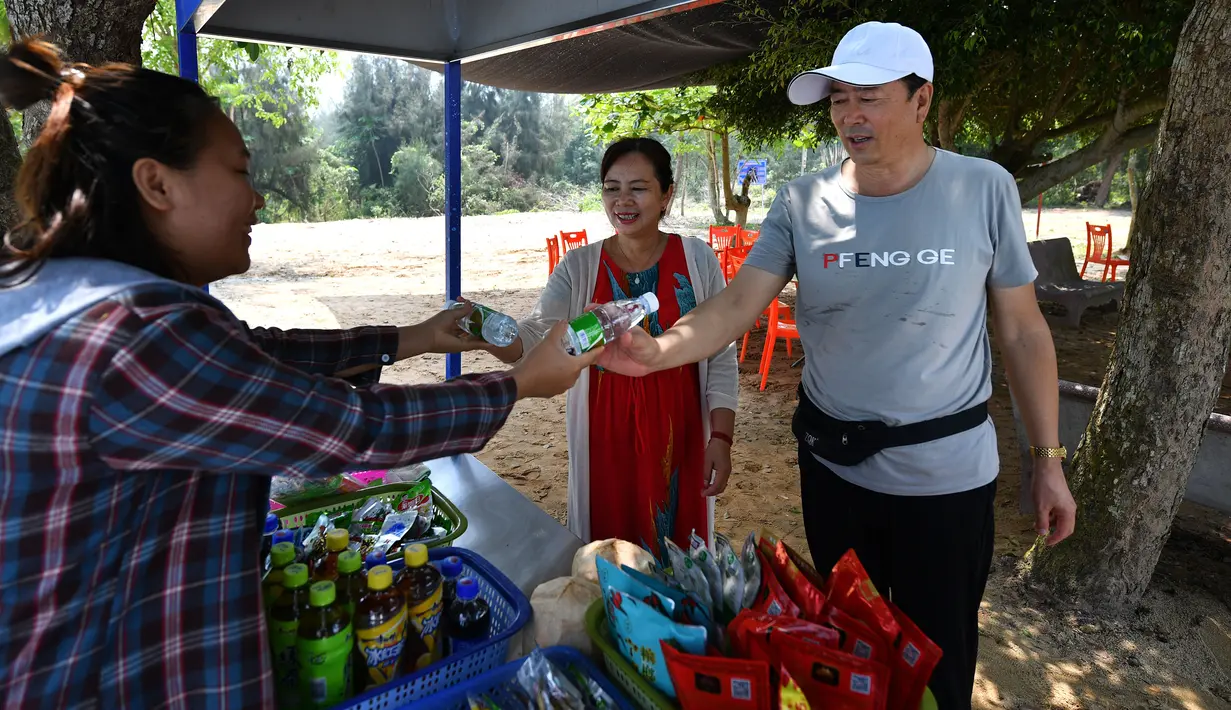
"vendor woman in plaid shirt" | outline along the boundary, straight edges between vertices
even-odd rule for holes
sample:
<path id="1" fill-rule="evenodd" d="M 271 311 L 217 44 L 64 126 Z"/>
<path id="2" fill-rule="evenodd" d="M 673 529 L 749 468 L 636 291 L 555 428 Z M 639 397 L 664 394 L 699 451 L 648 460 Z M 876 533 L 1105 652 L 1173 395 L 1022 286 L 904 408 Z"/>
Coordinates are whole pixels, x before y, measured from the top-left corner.
<path id="1" fill-rule="evenodd" d="M 250 329 L 199 287 L 249 268 L 250 228 L 264 202 L 248 181 L 249 157 L 240 134 L 211 99 L 193 82 L 125 65 L 64 67 L 51 45 L 26 40 L 0 59 L 0 100 L 15 110 L 51 98 L 50 118 L 22 167 L 16 189 L 23 216 L 0 252 L 0 473 L 0 708 L 272 707 L 274 701 L 260 593 L 259 551 L 272 474 L 327 477 L 350 469 L 391 467 L 480 449 L 503 424 L 517 398 L 553 396 L 566 390 L 597 355 L 571 357 L 559 346 L 564 327 L 510 372 L 465 377 L 437 386 L 374 385 L 381 365 L 445 347 L 460 312 L 443 313 L 417 326 L 307 332 Z M 372 384 L 359 390 L 339 378 L 365 375 Z"/>

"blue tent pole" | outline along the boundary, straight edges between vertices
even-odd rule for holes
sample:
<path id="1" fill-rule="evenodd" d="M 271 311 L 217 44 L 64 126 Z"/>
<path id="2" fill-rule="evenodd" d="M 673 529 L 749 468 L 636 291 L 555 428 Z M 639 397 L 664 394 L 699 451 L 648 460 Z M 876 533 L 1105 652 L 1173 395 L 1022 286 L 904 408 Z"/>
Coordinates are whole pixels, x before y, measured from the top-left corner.
<path id="1" fill-rule="evenodd" d="M 197 36 L 190 22 L 192 14 L 199 3 L 192 0 L 176 0 L 177 52 L 178 56 L 179 76 L 194 82 L 199 82 L 198 46 Z M 202 289 L 208 293 L 208 285 L 204 285 Z"/>
<path id="2" fill-rule="evenodd" d="M 461 90 L 461 61 L 452 61 L 445 64 L 444 79 L 445 96 L 444 159 L 446 227 L 445 249 L 446 299 L 457 299 L 461 294 Z M 446 379 L 453 379 L 461 374 L 461 355 L 455 353 L 446 356 Z"/>

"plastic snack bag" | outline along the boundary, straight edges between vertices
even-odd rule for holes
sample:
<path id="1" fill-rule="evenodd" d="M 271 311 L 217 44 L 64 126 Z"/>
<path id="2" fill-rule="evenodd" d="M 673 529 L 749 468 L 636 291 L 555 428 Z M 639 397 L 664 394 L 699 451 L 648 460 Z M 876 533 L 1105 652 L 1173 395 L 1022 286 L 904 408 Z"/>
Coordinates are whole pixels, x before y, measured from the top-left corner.
<path id="1" fill-rule="evenodd" d="M 890 646 L 879 634 L 866 624 L 832 605 L 825 608 L 823 625 L 836 630 L 840 636 L 839 648 L 859 658 L 870 660 L 889 665 L 891 659 Z"/>
<path id="2" fill-rule="evenodd" d="M 772 616 L 783 615 L 793 617 L 797 617 L 801 615 L 800 609 L 781 585 L 775 573 L 758 550 L 756 554 L 761 562 L 762 576 L 762 582 L 760 591 L 749 610 L 765 613 Z"/>
<path id="3" fill-rule="evenodd" d="M 784 543 L 780 540 L 771 547 L 767 539 L 762 536 L 758 548 L 769 568 L 773 571 L 779 582 L 799 607 L 804 618 L 814 621 L 821 620 L 826 598 L 821 588 L 817 587 L 809 577 L 802 572 L 792 559 Z"/>
<path id="4" fill-rule="evenodd" d="M 901 628 L 901 634 L 890 666 L 892 670 L 889 692 L 889 710 L 915 710 L 919 708 L 927 690 L 926 686 L 943 654 L 939 646 L 932 641 L 897 607 L 886 602 Z"/>
<path id="5" fill-rule="evenodd" d="M 531 698 L 531 707 L 549 710 L 587 710 L 584 696 L 568 677 L 549 661 L 540 649 L 535 649 L 525 660 L 517 674 L 518 685 Z"/>
<path id="6" fill-rule="evenodd" d="M 285 506 L 293 505 L 317 498 L 337 493 L 343 481 L 343 474 L 321 479 L 310 479 L 299 476 L 273 476 L 269 498 Z"/>
<path id="7" fill-rule="evenodd" d="M 811 710 L 811 706 L 803 692 L 790 673 L 785 667 L 779 664 L 778 668 L 779 674 L 779 702 L 778 707 L 782 710 Z"/>
<path id="8" fill-rule="evenodd" d="M 349 530 L 352 536 L 377 535 L 387 517 L 393 510 L 391 506 L 382 499 L 373 497 L 368 499 L 353 513 Z"/>
<path id="9" fill-rule="evenodd" d="M 774 648 L 780 662 L 799 686 L 811 706 L 828 710 L 885 710 L 888 695 L 889 671 L 886 666 L 871 661 L 863 660 L 833 649 L 803 646 L 798 643 L 787 643 Z"/>
<path id="10" fill-rule="evenodd" d="M 660 691 L 672 698 L 677 696 L 661 651 L 661 641 L 670 641 L 689 653 L 700 655 L 705 653 L 707 630 L 702 627 L 682 624 L 672 621 L 648 605 L 633 597 L 611 588 L 604 588 L 603 593 L 609 630 L 624 658 L 630 662 L 644 678 Z"/>
<path id="11" fill-rule="evenodd" d="M 723 576 L 722 591 L 722 605 L 725 610 L 727 620 L 734 617 L 744 607 L 743 600 L 745 588 L 745 580 L 743 567 L 738 556 L 727 538 L 721 534 L 716 534 L 715 538 L 718 561 Z"/>
<path id="12" fill-rule="evenodd" d="M 838 649 L 840 637 L 837 631 L 798 618 L 766 615 L 745 610 L 738 615 L 728 628 L 733 648 L 739 655 L 749 656 L 756 640 L 762 642 L 770 648 L 796 640 L 813 646 Z M 783 637 L 791 637 L 784 642 Z"/>
<path id="13" fill-rule="evenodd" d="M 716 618 L 716 603 L 721 603 L 721 598 L 714 600 L 710 591 L 709 584 L 704 574 L 695 564 L 691 558 L 670 539 L 665 539 L 664 543 L 666 548 L 668 559 L 672 567 L 671 575 L 685 590 L 696 594 Z"/>
<path id="14" fill-rule="evenodd" d="M 407 539 L 410 532 L 413 528 L 417 517 L 416 512 L 411 511 L 403 513 L 393 513 L 387 516 L 382 525 L 380 534 L 376 538 L 371 548 L 372 552 L 380 551 L 385 553 L 387 558 L 395 556 L 403 541 Z"/>
<path id="15" fill-rule="evenodd" d="M 780 541 L 789 558 L 804 577 L 818 589 L 824 590 L 826 583 L 825 577 L 817 571 L 810 561 L 805 558 L 787 544 L 784 540 L 768 529 L 762 528 L 759 533 L 760 539 L 768 543 L 770 548 L 776 548 Z"/>
<path id="16" fill-rule="evenodd" d="M 596 559 L 599 581 L 599 587 L 603 590 L 613 589 L 643 602 L 661 613 L 668 619 L 674 619 L 675 607 L 675 601 L 669 596 L 655 591 L 629 575 L 620 568 L 600 557 Z"/>
<path id="17" fill-rule="evenodd" d="M 614 700 L 599 684 L 596 680 L 574 667 L 570 667 L 566 672 L 581 692 L 586 706 L 587 710 L 617 710 L 618 706 Z"/>
<path id="18" fill-rule="evenodd" d="M 469 706 L 469 710 L 504 710 L 499 706 L 492 699 L 485 694 L 481 695 L 476 695 L 473 693 L 467 693 L 467 701 Z"/>
<path id="19" fill-rule="evenodd" d="M 901 631 L 901 627 L 874 585 L 853 549 L 847 551 L 834 566 L 826 592 L 831 603 L 843 611 L 868 625 L 890 644 L 895 644 Z"/>
<path id="20" fill-rule="evenodd" d="M 716 557 L 708 548 L 705 541 L 695 534 L 695 530 L 690 534 L 688 555 L 707 580 L 711 598 L 715 603 L 715 608 L 711 610 L 715 612 L 715 616 L 721 616 L 721 611 L 717 602 L 723 598 L 723 574 Z"/>
<path id="21" fill-rule="evenodd" d="M 774 696 L 769 664 L 764 661 L 685 654 L 667 642 L 662 642 L 662 649 L 682 710 L 771 710 Z"/>
<path id="22" fill-rule="evenodd" d="M 323 512 L 317 519 L 311 530 L 305 534 L 302 544 L 305 559 L 312 559 L 325 550 L 325 538 L 328 532 L 334 527 L 330 517 Z"/>
<path id="23" fill-rule="evenodd" d="M 755 532 L 750 532 L 743 545 L 741 556 L 741 564 L 744 570 L 745 582 L 743 601 L 743 608 L 750 608 L 755 602 L 761 587 L 761 577 L 762 573 L 760 560 L 757 554 L 757 541 Z"/>
<path id="24" fill-rule="evenodd" d="M 678 584 L 630 568 L 622 565 L 621 569 L 632 578 L 640 582 L 650 589 L 671 599 L 675 605 L 674 620 L 678 622 L 705 627 L 709 632 L 709 639 L 712 643 L 721 636 L 719 627 L 714 621 L 711 610 L 705 606 L 697 595 L 686 591 Z"/>

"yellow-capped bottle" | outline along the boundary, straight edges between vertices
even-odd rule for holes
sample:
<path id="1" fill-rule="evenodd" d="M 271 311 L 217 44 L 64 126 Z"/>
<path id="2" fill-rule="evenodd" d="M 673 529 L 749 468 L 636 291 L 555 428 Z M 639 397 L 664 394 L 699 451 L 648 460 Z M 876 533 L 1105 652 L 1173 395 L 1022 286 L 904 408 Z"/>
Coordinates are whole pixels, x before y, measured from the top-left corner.
<path id="1" fill-rule="evenodd" d="M 378 565 L 369 570 L 367 577 L 367 591 L 360 601 L 354 620 L 358 651 L 362 661 L 362 677 L 355 683 L 358 691 L 384 684 L 397 676 L 405 647 L 417 659 L 426 652 L 421 639 L 416 632 L 407 637 L 407 609 L 404 596 L 393 584 L 393 573 L 388 565 Z"/>
<path id="2" fill-rule="evenodd" d="M 301 708 L 299 668 L 296 648 L 300 619 L 308 607 L 309 601 L 308 583 L 309 577 L 307 565 L 292 563 L 283 570 L 282 591 L 272 603 L 267 617 L 275 678 L 275 689 L 278 708 Z"/>
<path id="3" fill-rule="evenodd" d="M 314 581 L 336 581 L 338 577 L 338 560 L 341 553 L 347 550 L 350 540 L 348 531 L 344 529 L 332 529 L 326 535 L 326 552 L 315 560 L 312 575 Z"/>
<path id="4" fill-rule="evenodd" d="M 429 562 L 427 546 L 420 544 L 411 544 L 404 549 L 405 566 L 397 585 L 406 600 L 409 618 L 408 635 L 412 629 L 422 640 L 427 653 L 417 659 L 406 656 L 405 665 L 407 672 L 413 672 L 441 659 L 443 655 L 440 627 L 443 616 L 443 603 L 442 576 Z"/>
<path id="5" fill-rule="evenodd" d="M 267 612 L 284 589 L 283 583 L 285 574 L 285 568 L 295 562 L 296 552 L 293 543 L 281 542 L 273 545 L 270 554 L 271 566 L 262 581 L 263 602 Z"/>

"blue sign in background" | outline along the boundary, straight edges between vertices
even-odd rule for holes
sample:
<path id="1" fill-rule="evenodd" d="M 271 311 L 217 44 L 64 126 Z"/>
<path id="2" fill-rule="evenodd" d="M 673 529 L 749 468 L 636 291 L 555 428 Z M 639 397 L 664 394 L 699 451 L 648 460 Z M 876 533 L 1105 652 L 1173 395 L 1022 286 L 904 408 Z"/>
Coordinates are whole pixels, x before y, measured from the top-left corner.
<path id="1" fill-rule="evenodd" d="M 737 168 L 737 175 L 736 184 L 742 184 L 746 174 L 751 170 L 754 172 L 753 184 L 765 185 L 767 178 L 767 159 L 755 160 L 746 159 L 738 161 Z"/>

